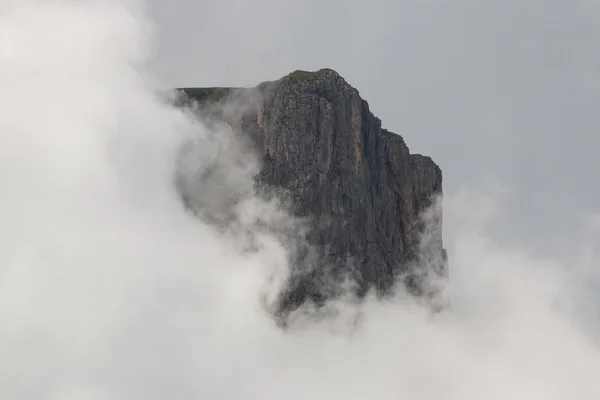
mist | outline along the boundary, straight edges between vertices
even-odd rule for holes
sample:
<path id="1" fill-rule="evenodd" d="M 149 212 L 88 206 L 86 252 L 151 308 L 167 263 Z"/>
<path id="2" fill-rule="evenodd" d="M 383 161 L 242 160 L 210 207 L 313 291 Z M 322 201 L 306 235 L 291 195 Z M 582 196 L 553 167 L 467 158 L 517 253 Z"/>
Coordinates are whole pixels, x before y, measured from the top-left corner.
<path id="1" fill-rule="evenodd" d="M 346 297 L 327 305 L 338 312 L 331 318 L 314 320 L 309 309 L 300 310 L 289 330 L 279 328 L 268 310 L 290 274 L 286 255 L 296 247 L 276 229 L 258 231 L 256 224 L 289 228 L 298 224 L 276 201 L 265 201 L 252 192 L 252 177 L 258 162 L 228 127 L 213 124 L 173 107 L 158 94 L 161 84 L 146 68 L 156 39 L 143 3 L 135 1 L 17 1 L 0 2 L 0 176 L 3 192 L 0 204 L 0 398 L 17 400 L 287 399 L 450 399 L 600 399 L 598 317 L 596 232 L 591 220 L 587 241 L 573 245 L 571 258 L 541 257 L 527 248 L 496 243 L 487 233 L 492 220 L 502 216 L 505 191 L 473 186 L 444 199 L 444 239 L 450 258 L 450 280 L 446 293 L 453 310 L 435 315 L 401 291 L 385 303 L 370 297 L 360 304 Z M 242 200 L 233 208 L 237 225 L 226 233 L 186 210 L 175 185 L 183 143 L 199 143 L 184 168 L 199 174 L 213 167 L 218 153 L 219 178 L 200 188 L 197 195 L 208 204 L 220 204 L 234 194 Z"/>

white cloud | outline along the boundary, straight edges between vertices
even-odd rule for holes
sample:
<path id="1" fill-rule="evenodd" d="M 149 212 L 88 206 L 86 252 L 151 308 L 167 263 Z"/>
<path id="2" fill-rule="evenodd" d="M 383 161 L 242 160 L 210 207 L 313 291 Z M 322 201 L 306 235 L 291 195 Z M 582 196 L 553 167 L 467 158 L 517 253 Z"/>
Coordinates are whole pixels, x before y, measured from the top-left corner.
<path id="1" fill-rule="evenodd" d="M 451 259 L 453 313 L 434 316 L 401 295 L 386 304 L 369 300 L 360 307 L 344 301 L 331 305 L 341 310 L 340 318 L 298 325 L 287 332 L 280 331 L 260 305 L 259 295 L 271 289 L 267 276 L 286 277 L 280 268 L 286 251 L 276 237 L 265 235 L 262 250 L 250 255 L 242 253 L 236 238 L 223 235 L 185 214 L 171 180 L 180 141 L 194 134 L 205 146 L 214 146 L 213 135 L 227 135 L 227 131 L 213 131 L 163 104 L 152 94 L 156 87 L 144 71 L 148 29 L 135 2 L 29 2 L 14 2 L 0 17 L 0 35 L 4 49 L 0 54 L 0 174 L 3 190 L 0 211 L 0 395 L 1 399 L 108 400 L 221 398 L 226 399 L 376 398 L 381 399 L 599 399 L 600 393 L 596 372 L 600 367 L 600 353 L 593 335 L 594 322 L 580 288 L 577 264 L 566 267 L 555 260 L 536 259 L 524 249 L 503 247 L 489 240 L 484 229 L 464 229 L 458 222 L 445 236 Z M 449 218 L 459 221 L 481 208 L 483 217 L 494 214 L 494 202 L 467 195 L 448 208 Z M 251 198 L 241 210 L 249 224 L 268 206 Z M 246 172 L 223 162 L 225 181 L 237 182 Z M 205 188 L 213 196 L 228 195 L 216 186 Z M 198 159 L 197 169 L 206 168 L 205 159 Z M 475 227 L 482 221 L 477 216 L 471 223 Z M 593 256 L 586 263 L 597 265 Z"/>

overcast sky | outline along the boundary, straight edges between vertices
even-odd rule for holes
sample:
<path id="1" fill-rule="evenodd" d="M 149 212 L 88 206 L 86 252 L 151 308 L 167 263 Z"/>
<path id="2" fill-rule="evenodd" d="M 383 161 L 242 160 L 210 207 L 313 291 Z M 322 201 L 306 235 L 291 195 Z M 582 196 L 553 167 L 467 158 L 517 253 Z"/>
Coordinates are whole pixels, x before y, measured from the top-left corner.
<path id="1" fill-rule="evenodd" d="M 495 223 L 495 231 L 504 239 L 556 249 L 559 242 L 570 239 L 586 221 L 588 213 L 599 211 L 600 189 L 596 182 L 598 146 L 600 71 L 598 38 L 600 34 L 600 2 L 589 0 L 487 0 L 438 0 L 368 1 L 336 0 L 222 0 L 150 0 L 150 14 L 157 23 L 158 46 L 154 66 L 168 86 L 252 86 L 262 81 L 276 79 L 296 69 L 334 68 L 359 90 L 386 128 L 402 135 L 412 151 L 432 156 L 443 169 L 446 195 L 465 188 L 498 191 L 506 195 L 505 215 Z"/>

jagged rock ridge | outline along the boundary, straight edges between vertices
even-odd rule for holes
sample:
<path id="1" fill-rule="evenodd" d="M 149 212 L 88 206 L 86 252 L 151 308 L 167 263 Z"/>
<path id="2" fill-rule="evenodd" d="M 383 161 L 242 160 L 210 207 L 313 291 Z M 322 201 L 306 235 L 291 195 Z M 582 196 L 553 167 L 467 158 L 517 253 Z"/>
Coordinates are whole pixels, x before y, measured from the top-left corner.
<path id="1" fill-rule="evenodd" d="M 400 278 L 414 294 L 424 294 L 423 284 L 419 278 L 419 262 L 423 247 L 420 240 L 425 222 L 418 216 L 432 205 L 433 198 L 442 194 L 442 171 L 429 157 L 410 153 L 402 137 L 381 127 L 381 121 L 370 112 L 368 103 L 360 97 L 359 92 L 333 70 L 325 69 L 314 72 L 296 71 L 277 81 L 267 82 L 250 89 L 218 88 L 180 88 L 188 97 L 208 107 L 234 97 L 247 99 L 248 108 L 221 116 L 236 129 L 252 138 L 263 161 L 256 182 L 259 188 L 279 188 L 287 197 L 294 215 L 310 218 L 312 227 L 307 239 L 317 254 L 307 262 L 306 254 L 293 261 L 299 266 L 308 262 L 314 267 L 308 271 L 300 268 L 283 300 L 282 308 L 293 308 L 309 298 L 317 302 L 335 294 L 329 280 L 351 275 L 357 283 L 357 294 L 363 294 L 371 287 L 381 294 L 387 293 Z M 441 216 L 437 215 L 429 224 L 427 251 L 435 256 L 429 262 L 438 275 L 445 276 L 446 258 L 441 235 Z"/>

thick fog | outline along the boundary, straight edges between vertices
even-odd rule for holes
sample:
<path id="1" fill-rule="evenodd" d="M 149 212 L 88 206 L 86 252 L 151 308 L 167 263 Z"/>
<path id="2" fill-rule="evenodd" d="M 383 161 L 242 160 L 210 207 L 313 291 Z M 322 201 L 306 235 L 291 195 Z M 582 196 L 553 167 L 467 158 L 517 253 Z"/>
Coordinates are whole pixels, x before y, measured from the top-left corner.
<path id="1" fill-rule="evenodd" d="M 155 31 L 144 4 L 134 1 L 2 1 L 0 5 L 0 176 L 3 193 L 0 203 L 0 398 L 17 400 L 292 399 L 445 399 L 552 400 L 600 398 L 597 295 L 598 257 L 596 250 L 598 222 L 590 218 L 581 240 L 573 244 L 569 259 L 535 254 L 527 247 L 496 242 L 489 233 L 490 220 L 504 217 L 507 194 L 502 187 L 469 185 L 444 198 L 445 242 L 450 258 L 450 283 L 445 294 L 452 301 L 452 311 L 434 315 L 399 291 L 395 298 L 383 303 L 370 299 L 359 305 L 347 297 L 329 305 L 338 315 L 318 322 L 302 312 L 286 332 L 275 325 L 269 309 L 290 271 L 284 260 L 297 244 L 256 225 L 291 228 L 297 223 L 274 201 L 266 202 L 252 194 L 252 175 L 258 162 L 227 127 L 204 123 L 173 107 L 156 94 L 165 86 L 147 67 L 155 48 Z M 198 156 L 189 159 L 186 168 L 199 174 L 214 164 L 218 152 L 220 177 L 197 193 L 213 205 L 241 190 L 243 199 L 235 209 L 235 231 L 220 232 L 184 210 L 174 180 L 182 143 L 194 140 Z M 224 142 L 231 151 L 220 151 Z"/>

